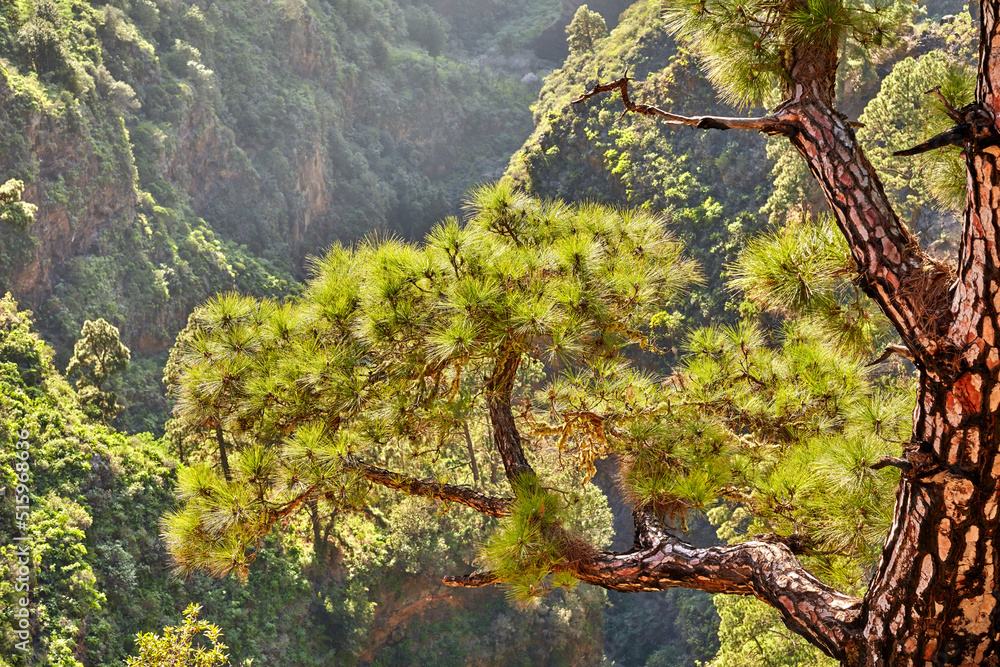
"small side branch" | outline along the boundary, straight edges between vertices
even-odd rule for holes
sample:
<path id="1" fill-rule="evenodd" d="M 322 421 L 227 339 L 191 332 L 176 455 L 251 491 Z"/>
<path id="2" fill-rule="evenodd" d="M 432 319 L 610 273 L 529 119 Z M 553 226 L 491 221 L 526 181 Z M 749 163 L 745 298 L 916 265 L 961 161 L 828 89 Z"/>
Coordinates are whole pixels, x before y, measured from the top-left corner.
<path id="1" fill-rule="evenodd" d="M 889 344 L 880 356 L 872 361 L 866 364 L 867 367 L 875 366 L 889 359 L 893 354 L 897 354 L 902 357 L 912 362 L 914 361 L 914 356 L 912 353 L 906 346 L 898 344 Z"/>
<path id="2" fill-rule="evenodd" d="M 755 130 L 768 134 L 789 134 L 795 131 L 794 124 L 780 117 L 772 116 L 751 118 L 731 117 L 697 116 L 690 117 L 674 114 L 652 105 L 634 103 L 629 96 L 628 83 L 631 79 L 626 75 L 610 83 L 598 84 L 571 103 L 578 104 L 598 94 L 618 90 L 626 111 L 663 118 L 667 124 L 689 126 L 701 129 L 712 129 L 727 130 L 732 129 Z"/>
<path id="3" fill-rule="evenodd" d="M 944 107 L 947 114 L 952 120 L 959 124 L 965 122 L 965 119 L 962 111 L 955 109 L 940 91 L 940 86 L 934 86 L 933 88 L 925 92 L 925 94 L 935 94 Z"/>
<path id="4" fill-rule="evenodd" d="M 485 515 L 499 518 L 509 515 L 510 499 L 487 496 L 467 486 L 445 484 L 430 480 L 422 480 L 397 473 L 355 460 L 348 462 L 347 467 L 360 473 L 371 482 L 416 496 L 430 497 L 467 506 Z"/>
<path id="5" fill-rule="evenodd" d="M 894 152 L 893 156 L 900 157 L 921 154 L 936 149 L 948 146 L 956 146 L 961 147 L 971 140 L 973 134 L 971 125 L 966 123 L 962 123 L 943 132 L 922 143 L 907 149 Z"/>
<path id="6" fill-rule="evenodd" d="M 912 148 L 894 152 L 893 156 L 912 156 L 947 146 L 967 147 L 978 143 L 982 144 L 984 138 L 992 138 L 993 119 L 991 114 L 977 104 L 970 104 L 959 109 L 953 107 L 937 86 L 929 90 L 925 94 L 935 94 L 943 105 L 946 113 L 955 123 L 953 127 Z"/>
<path id="7" fill-rule="evenodd" d="M 908 471 L 912 468 L 912 464 L 904 458 L 888 456 L 885 456 L 868 466 L 871 470 L 879 470 L 888 467 L 895 467 L 904 472 Z"/>
<path id="8" fill-rule="evenodd" d="M 454 587 L 467 588 L 476 588 L 488 586 L 498 583 L 497 575 L 487 572 L 477 572 L 464 576 L 445 576 L 442 581 L 445 585 Z"/>

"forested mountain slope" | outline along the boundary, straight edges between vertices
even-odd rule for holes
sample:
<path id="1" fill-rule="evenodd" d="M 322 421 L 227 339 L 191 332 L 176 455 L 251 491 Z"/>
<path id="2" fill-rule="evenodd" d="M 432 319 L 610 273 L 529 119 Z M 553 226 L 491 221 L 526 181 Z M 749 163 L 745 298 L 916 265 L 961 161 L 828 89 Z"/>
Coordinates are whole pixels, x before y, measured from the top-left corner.
<path id="1" fill-rule="evenodd" d="M 375 2 L 371 0 L 224 0 L 219 2 L 160 0 L 21 0 L 4 4 L 0 19 L 0 131 L 4 137 L 0 173 L 27 182 L 26 199 L 39 205 L 37 223 L 29 230 L 4 229 L 0 242 L 0 286 L 36 309 L 42 329 L 60 350 L 75 337 L 84 318 L 104 317 L 122 329 L 123 338 L 140 356 L 165 350 L 195 304 L 221 289 L 235 289 L 260 295 L 288 293 L 305 259 L 335 240 L 351 241 L 373 232 L 419 237 L 435 220 L 452 211 L 469 185 L 498 175 L 509 156 L 531 131 L 527 106 L 538 91 L 535 70 L 546 67 L 529 47 L 543 30 L 573 8 L 554 2 Z"/>

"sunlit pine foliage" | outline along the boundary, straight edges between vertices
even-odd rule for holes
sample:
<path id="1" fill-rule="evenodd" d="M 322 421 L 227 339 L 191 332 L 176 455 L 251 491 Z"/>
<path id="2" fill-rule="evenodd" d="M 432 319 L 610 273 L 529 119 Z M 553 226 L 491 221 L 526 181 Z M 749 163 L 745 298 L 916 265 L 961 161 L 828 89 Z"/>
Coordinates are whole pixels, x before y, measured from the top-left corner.
<path id="1" fill-rule="evenodd" d="M 692 512 L 740 509 L 746 519 L 731 532 L 734 539 L 745 539 L 747 532 L 773 532 L 796 540 L 806 549 L 812 570 L 846 588 L 857 589 L 874 566 L 890 517 L 897 470 L 870 468 L 884 456 L 897 455 L 909 433 L 913 395 L 910 379 L 867 366 L 875 339 L 885 339 L 885 322 L 849 282 L 846 265 L 849 260 L 828 219 L 798 220 L 750 243 L 735 267 L 734 287 L 741 287 L 759 306 L 735 326 L 702 328 L 691 332 L 679 367 L 667 378 L 641 371 L 620 357 L 563 372 L 548 388 L 536 394 L 533 432 L 546 434 L 563 452 L 577 453 L 580 466 L 608 453 L 616 453 L 622 464 L 621 483 L 632 506 L 650 508 L 675 527 L 683 528 Z M 771 310 L 764 327 L 751 313 Z"/>
<path id="2" fill-rule="evenodd" d="M 831 49 L 838 51 L 848 39 L 866 50 L 879 49 L 890 45 L 896 31 L 912 10 L 912 2 L 898 0 L 664 0 L 664 12 L 667 29 L 673 34 L 689 41 L 703 60 L 707 75 L 727 102 L 742 106 L 760 105 L 791 81 L 790 74 L 795 61 L 810 51 Z"/>
<path id="3" fill-rule="evenodd" d="M 673 375 L 659 380 L 634 372 L 622 375 L 630 390 L 601 396 L 602 380 L 589 374 L 564 377 L 552 390 L 551 401 L 566 419 L 605 415 L 600 424 L 607 450 L 617 453 L 623 465 L 622 485 L 633 506 L 650 508 L 676 527 L 683 528 L 690 513 L 722 507 L 742 507 L 748 520 L 737 534 L 743 540 L 748 530 L 792 536 L 806 546 L 814 570 L 842 585 L 856 588 L 873 566 L 888 524 L 897 475 L 895 469 L 873 471 L 870 466 L 885 456 L 897 456 L 908 433 L 913 396 L 907 383 L 880 376 L 817 335 L 805 320 L 792 320 L 771 332 L 745 320 L 737 326 L 699 329 L 691 334 L 682 366 Z"/>
<path id="4" fill-rule="evenodd" d="M 847 279 L 855 268 L 844 240 L 831 216 L 821 215 L 814 219 L 802 218 L 789 220 L 784 226 L 750 241 L 731 270 L 731 286 L 743 294 L 756 307 L 776 315 L 799 318 L 799 328 L 808 330 L 821 340 L 832 345 L 842 353 L 858 357 L 870 357 L 880 345 L 884 347 L 889 335 L 888 323 L 875 306 Z"/>
<path id="5" fill-rule="evenodd" d="M 908 379 L 878 372 L 864 365 L 867 359 L 843 343 L 824 336 L 812 317 L 797 317 L 769 329 L 747 319 L 732 327 L 706 327 L 691 333 L 680 368 L 665 379 L 630 368 L 622 360 L 563 375 L 537 401 L 561 419 L 547 419 L 548 430 L 536 425 L 535 432 L 546 432 L 566 452 L 601 445 L 595 456 L 614 451 L 622 464 L 621 484 L 632 506 L 652 508 L 664 520 L 683 530 L 691 513 L 739 507 L 746 519 L 732 537 L 745 540 L 747 533 L 771 532 L 798 540 L 807 549 L 813 570 L 845 587 L 856 588 L 874 565 L 889 521 L 897 475 L 895 469 L 873 470 L 870 466 L 885 456 L 897 456 L 909 432 L 913 392 Z M 778 289 L 771 299 L 794 299 L 795 293 Z"/>
<path id="6" fill-rule="evenodd" d="M 351 249 L 337 246 L 312 265 L 314 275 L 301 302 L 282 304 L 230 294 L 220 295 L 198 310 L 172 354 L 167 377 L 175 401 L 173 429 L 198 441 L 202 452 L 214 442 L 230 451 L 230 480 L 209 465 L 212 459 L 181 472 L 178 489 L 181 508 L 163 520 L 168 547 L 180 571 L 199 569 L 245 576 L 262 536 L 308 501 L 346 510 L 363 504 L 370 487 L 357 471 L 356 460 L 383 466 L 411 475 L 449 481 L 445 466 L 436 463 L 464 447 L 463 421 L 485 416 L 485 388 L 488 378 L 513 359 L 515 368 L 530 359 L 543 359 L 551 369 L 600 376 L 629 345 L 651 347 L 648 323 L 697 273 L 656 215 L 587 204 L 576 206 L 536 200 L 504 184 L 479 189 L 470 195 L 466 222 L 451 218 L 436 226 L 423 244 L 371 239 Z M 510 407 L 522 425 L 540 424 L 528 404 Z M 592 473 L 592 445 L 586 445 L 575 460 L 583 461 L 581 479 Z M 547 447 L 552 443 L 541 434 L 525 445 Z"/>
<path id="7" fill-rule="evenodd" d="M 577 580 L 564 569 L 568 561 L 584 556 L 591 547 L 563 528 L 564 502 L 558 493 L 542 487 L 536 477 L 528 475 L 518 479 L 515 490 L 516 499 L 511 509 L 511 514 L 503 519 L 499 528 L 482 549 L 481 558 L 486 568 L 507 584 L 509 599 L 522 605 L 526 605 L 557 587 L 572 587 Z"/>

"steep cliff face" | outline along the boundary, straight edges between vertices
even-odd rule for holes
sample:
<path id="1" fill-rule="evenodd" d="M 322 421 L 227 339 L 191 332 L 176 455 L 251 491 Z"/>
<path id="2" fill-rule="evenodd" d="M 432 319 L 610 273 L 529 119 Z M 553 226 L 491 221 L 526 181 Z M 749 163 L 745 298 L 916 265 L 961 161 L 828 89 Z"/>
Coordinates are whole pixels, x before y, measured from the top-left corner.
<path id="1" fill-rule="evenodd" d="M 104 123 L 85 106 L 51 97 L 38 87 L 6 68 L 0 68 L 0 109 L 5 133 L 16 132 L 21 140 L 5 145 L 2 173 L 28 179 L 24 197 L 39 206 L 36 222 L 29 232 L 36 242 L 30 253 L 22 258 L 15 270 L 2 274 L 5 287 L 38 303 L 47 297 L 62 265 L 70 258 L 94 250 L 104 232 L 117 225 L 134 223 L 136 211 L 136 194 L 133 183 L 135 171 L 125 129 L 121 122 Z"/>

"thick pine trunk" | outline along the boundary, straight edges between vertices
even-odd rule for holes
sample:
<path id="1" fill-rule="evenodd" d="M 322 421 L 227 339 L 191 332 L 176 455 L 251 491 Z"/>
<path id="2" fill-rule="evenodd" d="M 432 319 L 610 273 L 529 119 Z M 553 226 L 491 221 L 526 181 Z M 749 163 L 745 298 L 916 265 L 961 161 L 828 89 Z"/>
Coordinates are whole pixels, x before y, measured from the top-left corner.
<path id="1" fill-rule="evenodd" d="M 950 286 L 948 314 L 941 326 L 943 343 L 935 361 L 922 367 L 909 454 L 914 467 L 904 475 L 898 491 L 895 517 L 877 573 L 866 597 L 865 635 L 868 647 L 865 664 L 1000 665 L 1000 616 L 997 601 L 997 523 L 1000 469 L 1000 354 L 995 341 L 1000 328 L 1000 257 L 997 246 L 1000 205 L 1000 173 L 998 161 L 995 84 L 1000 78 L 996 55 L 998 2 L 983 2 L 979 80 L 974 131 L 964 150 L 968 171 L 968 202 L 955 282 Z"/>
<path id="2" fill-rule="evenodd" d="M 904 451 L 907 464 L 898 489 L 894 520 L 878 567 L 857 620 L 857 633 L 845 652 L 847 665 L 996 665 L 1000 638 L 1000 617 L 997 613 L 997 520 L 1000 435 L 997 412 L 1000 401 L 1000 356 L 994 334 L 1000 331 L 1000 294 L 998 290 L 997 210 L 1000 205 L 1000 183 L 996 148 L 969 150 L 970 204 L 957 279 L 926 257 L 889 207 L 881 186 L 847 126 L 831 107 L 812 101 L 787 108 L 803 129 L 791 137 L 823 188 L 857 261 L 861 285 L 882 307 L 913 352 L 920 376 L 912 437 Z"/>
<path id="3" fill-rule="evenodd" d="M 936 665 L 973 665 L 996 664 L 998 644 L 996 585 L 997 479 L 1000 461 L 996 453 L 1000 435 L 988 397 L 998 389 L 996 373 L 979 363 L 956 380 L 939 381 L 922 371 L 913 436 L 907 457 L 913 467 L 904 473 L 898 492 L 894 519 L 877 572 L 867 594 L 862 617 L 864 650 L 856 665 L 922 665 L 929 661 Z M 996 358 L 996 349 L 991 346 L 990 353 Z"/>
<path id="4" fill-rule="evenodd" d="M 898 490 L 894 519 L 878 566 L 855 624 L 856 633 L 842 656 L 847 665 L 1000 665 L 1000 616 L 997 612 L 997 517 L 1000 498 L 1000 422 L 1000 354 L 995 341 L 1000 329 L 1000 262 L 996 240 L 1000 233 L 1000 172 L 991 70 L 1000 70 L 992 49 L 997 30 L 997 1 L 984 2 L 982 64 L 977 102 L 983 113 L 965 150 L 968 167 L 969 204 L 956 274 L 929 259 L 895 215 L 876 176 L 848 126 L 828 102 L 804 91 L 780 112 L 798 128 L 789 136 L 822 186 L 858 265 L 860 286 L 880 305 L 912 352 L 920 377 L 911 441 L 904 448 L 906 463 Z"/>

